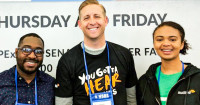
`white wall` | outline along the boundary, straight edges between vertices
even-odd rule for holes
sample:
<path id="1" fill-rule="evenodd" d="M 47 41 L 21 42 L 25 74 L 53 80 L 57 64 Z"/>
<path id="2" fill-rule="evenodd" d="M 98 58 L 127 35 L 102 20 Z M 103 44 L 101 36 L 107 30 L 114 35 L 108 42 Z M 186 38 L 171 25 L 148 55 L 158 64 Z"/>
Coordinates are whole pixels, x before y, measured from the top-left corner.
<path id="1" fill-rule="evenodd" d="M 106 29 L 106 39 L 113 42 L 120 44 L 126 47 L 131 49 L 135 61 L 136 71 L 139 77 L 146 71 L 150 64 L 155 63 L 160 61 L 159 57 L 152 52 L 151 56 L 149 52 L 145 56 L 145 48 L 149 51 L 153 48 L 152 37 L 152 33 L 155 27 L 157 26 L 156 23 L 160 24 L 162 19 L 165 21 L 174 21 L 181 24 L 184 28 L 186 33 L 186 38 L 193 48 L 188 52 L 189 54 L 185 56 L 181 56 L 182 62 L 191 62 L 198 67 L 200 67 L 200 63 L 198 61 L 200 58 L 200 49 L 199 45 L 200 33 L 199 27 L 200 21 L 200 2 L 198 1 L 130 1 L 122 1 L 116 2 L 112 1 L 108 2 L 104 1 L 100 2 L 104 5 L 107 10 L 107 14 L 109 19 L 109 23 Z M 78 8 L 81 2 L 21 2 L 9 3 L 3 2 L 5 3 L 0 3 L 0 72 L 10 68 L 11 67 L 16 64 L 16 61 L 12 54 L 17 46 L 20 37 L 25 34 L 32 32 L 39 34 L 43 38 L 45 42 L 45 48 L 48 53 L 45 53 L 44 63 L 51 70 L 52 66 L 52 72 L 45 71 L 55 77 L 57 63 L 61 55 L 58 55 L 58 50 L 64 50 L 64 52 L 71 48 L 83 40 L 83 36 L 82 32 L 79 28 L 75 26 L 78 15 Z M 23 23 L 22 20 L 27 21 L 30 17 L 30 21 L 23 27 Z M 16 24 L 20 21 L 19 25 L 14 28 L 10 25 L 12 21 L 14 25 L 18 25 Z M 62 16 L 66 19 L 69 15 L 70 17 L 68 21 L 63 21 Z M 140 50 L 139 55 L 135 55 L 135 50 Z M 126 21 L 129 16 L 130 19 L 126 22 L 122 21 L 122 16 Z M 48 56 L 50 49 L 51 56 Z M 136 22 L 140 22 L 140 27 Z M 17 16 L 19 17 L 19 21 L 17 21 Z M 7 22 L 5 23 L 6 18 L 8 18 Z M 41 24 L 46 25 L 42 27 Z M 167 16 L 163 19 L 164 15 Z M 121 24 L 124 22 L 124 26 Z M 6 25 L 8 22 L 8 28 Z M 29 28 L 27 24 L 31 26 Z M 145 17 L 147 21 L 145 22 Z"/>

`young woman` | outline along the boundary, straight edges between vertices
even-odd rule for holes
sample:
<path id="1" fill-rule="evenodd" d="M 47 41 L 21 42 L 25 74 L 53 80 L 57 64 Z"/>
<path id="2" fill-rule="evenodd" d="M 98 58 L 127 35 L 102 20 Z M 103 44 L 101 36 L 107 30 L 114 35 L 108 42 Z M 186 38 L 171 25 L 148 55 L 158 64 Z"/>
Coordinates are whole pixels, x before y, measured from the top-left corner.
<path id="1" fill-rule="evenodd" d="M 185 62 L 180 60 L 179 52 L 180 53 L 184 55 L 185 55 L 187 50 L 189 49 L 188 43 L 186 43 L 184 29 L 178 24 L 174 22 L 170 21 L 166 22 L 164 22 L 161 24 L 154 30 L 153 35 L 153 40 L 154 48 L 161 59 L 161 61 L 162 62 L 151 65 L 148 70 L 139 80 L 139 82 L 137 86 L 137 97 L 138 105 L 200 105 L 200 69 L 189 63 L 185 63 Z"/>

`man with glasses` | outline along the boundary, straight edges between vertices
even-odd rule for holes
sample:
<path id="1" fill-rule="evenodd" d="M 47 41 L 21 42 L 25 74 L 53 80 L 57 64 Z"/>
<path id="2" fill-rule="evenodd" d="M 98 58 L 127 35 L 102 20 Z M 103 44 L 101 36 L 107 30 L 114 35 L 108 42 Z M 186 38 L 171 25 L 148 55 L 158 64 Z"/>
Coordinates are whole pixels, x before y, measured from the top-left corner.
<path id="1" fill-rule="evenodd" d="M 38 35 L 34 33 L 30 33 L 21 37 L 18 44 L 18 48 L 15 49 L 15 52 L 17 64 L 8 70 L 4 71 L 5 72 L 0 73 L 0 105 L 27 105 L 25 104 L 32 105 L 54 105 L 54 78 L 47 74 L 41 71 L 39 71 L 39 67 L 40 67 L 43 61 L 44 47 L 44 42 L 42 38 Z"/>

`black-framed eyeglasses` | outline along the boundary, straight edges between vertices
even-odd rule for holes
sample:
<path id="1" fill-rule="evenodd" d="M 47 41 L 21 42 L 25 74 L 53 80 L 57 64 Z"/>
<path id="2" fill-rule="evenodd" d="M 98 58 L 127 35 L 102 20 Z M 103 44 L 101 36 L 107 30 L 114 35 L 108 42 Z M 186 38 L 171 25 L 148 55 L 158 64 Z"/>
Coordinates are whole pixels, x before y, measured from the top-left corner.
<path id="1" fill-rule="evenodd" d="M 43 56 L 44 52 L 42 49 L 33 49 L 26 47 L 22 48 L 18 48 L 18 50 L 21 50 L 24 55 L 30 55 L 33 51 L 35 55 L 35 56 L 39 57 Z"/>

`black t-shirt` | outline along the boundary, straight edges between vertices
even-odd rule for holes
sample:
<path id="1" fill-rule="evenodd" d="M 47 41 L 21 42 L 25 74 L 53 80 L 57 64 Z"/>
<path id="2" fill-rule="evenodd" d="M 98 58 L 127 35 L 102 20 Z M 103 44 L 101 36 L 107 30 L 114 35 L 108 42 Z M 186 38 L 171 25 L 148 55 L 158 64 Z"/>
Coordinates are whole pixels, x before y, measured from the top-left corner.
<path id="1" fill-rule="evenodd" d="M 61 97 L 73 97 L 73 104 L 76 105 L 88 105 L 90 104 L 89 97 L 89 91 L 86 77 L 86 73 L 84 63 L 83 53 L 80 42 L 78 45 L 74 47 L 62 56 L 60 60 L 59 61 L 57 68 L 56 79 L 59 86 L 56 90 L 56 96 Z M 126 88 L 129 88 L 136 85 L 137 79 L 132 55 L 129 51 L 129 50 L 122 46 L 109 42 L 108 43 L 110 54 L 110 58 L 112 77 L 112 83 L 114 100 L 114 104 L 117 105 L 126 105 L 127 103 Z M 95 93 L 109 91 L 109 87 L 110 83 L 108 71 L 109 70 L 108 63 L 107 52 L 107 48 L 105 48 L 105 49 L 101 54 L 97 55 L 91 55 L 87 53 L 86 52 L 86 57 L 88 69 L 88 73 L 90 76 L 90 82 L 92 93 Z"/>

